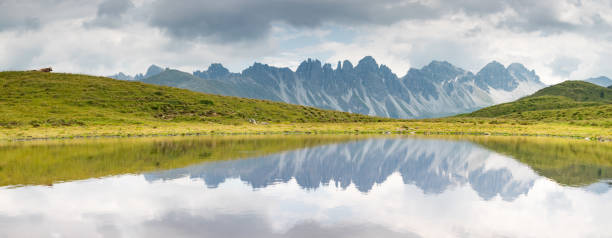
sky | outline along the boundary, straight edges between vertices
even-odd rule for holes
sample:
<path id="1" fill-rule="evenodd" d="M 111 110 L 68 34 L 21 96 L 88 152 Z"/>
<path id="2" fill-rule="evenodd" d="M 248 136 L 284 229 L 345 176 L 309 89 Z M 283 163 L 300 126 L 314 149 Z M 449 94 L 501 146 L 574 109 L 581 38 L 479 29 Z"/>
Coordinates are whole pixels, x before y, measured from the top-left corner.
<path id="1" fill-rule="evenodd" d="M 612 0 L 396 0 L 215 0 L 0 0 L 0 71 L 33 69 L 51 66 L 55 71 L 99 75 L 109 75 L 121 72 L 132 74 L 144 72 L 149 65 L 153 64 L 187 71 L 204 70 L 212 63 L 221 63 L 233 72 L 239 72 L 256 62 L 295 69 L 301 61 L 311 58 L 336 65 L 338 61 L 347 59 L 355 63 L 365 56 L 373 56 L 378 63 L 388 65 L 400 78 L 411 68 L 420 68 L 434 60 L 443 60 L 470 71 L 476 72 L 489 62 L 495 60 L 507 65 L 516 61 L 536 71 L 543 82 L 551 84 L 567 80 L 577 80 L 604 75 L 612 77 L 612 68 L 608 66 L 612 59 Z"/>

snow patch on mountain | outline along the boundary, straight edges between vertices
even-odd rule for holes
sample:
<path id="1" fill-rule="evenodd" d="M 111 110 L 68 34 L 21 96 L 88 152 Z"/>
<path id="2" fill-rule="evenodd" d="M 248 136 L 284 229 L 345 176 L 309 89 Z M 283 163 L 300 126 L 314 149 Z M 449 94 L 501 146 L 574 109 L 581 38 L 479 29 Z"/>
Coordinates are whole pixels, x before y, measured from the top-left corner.
<path id="1" fill-rule="evenodd" d="M 514 101 L 520 98 L 531 94 L 545 86 L 541 83 L 532 81 L 521 81 L 515 89 L 511 91 L 506 91 L 502 89 L 497 89 L 489 87 L 489 92 L 491 99 L 492 97 L 493 104 L 497 104 Z"/>

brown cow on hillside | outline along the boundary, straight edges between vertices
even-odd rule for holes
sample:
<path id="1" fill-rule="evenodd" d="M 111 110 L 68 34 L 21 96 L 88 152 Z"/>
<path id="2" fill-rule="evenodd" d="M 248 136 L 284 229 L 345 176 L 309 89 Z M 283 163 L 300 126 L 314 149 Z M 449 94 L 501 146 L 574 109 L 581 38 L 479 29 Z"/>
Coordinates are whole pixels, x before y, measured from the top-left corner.
<path id="1" fill-rule="evenodd" d="M 43 68 L 38 70 L 38 71 L 43 72 L 51 72 L 52 70 L 52 68 L 50 67 L 46 68 Z"/>

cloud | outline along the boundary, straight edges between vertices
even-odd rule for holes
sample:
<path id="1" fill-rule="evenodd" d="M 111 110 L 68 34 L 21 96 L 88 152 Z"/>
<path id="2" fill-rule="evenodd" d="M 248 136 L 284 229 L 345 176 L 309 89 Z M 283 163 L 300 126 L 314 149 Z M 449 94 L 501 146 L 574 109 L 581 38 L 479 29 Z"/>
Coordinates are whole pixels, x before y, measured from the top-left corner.
<path id="1" fill-rule="evenodd" d="M 41 24 L 39 19 L 35 17 L 27 17 L 8 19 L 1 19 L 4 17 L 0 16 L 0 31 L 12 29 L 27 30 L 34 30 L 39 28 Z"/>
<path id="2" fill-rule="evenodd" d="M 263 38 L 268 35 L 273 24 L 278 22 L 301 28 L 313 28 L 328 23 L 350 26 L 371 25 L 387 25 L 405 21 L 418 21 L 437 20 L 457 14 L 487 18 L 499 28 L 505 28 L 522 32 L 540 32 L 544 34 L 557 34 L 568 31 L 586 30 L 608 25 L 606 19 L 602 18 L 600 12 L 583 6 L 595 6 L 600 3 L 587 0 L 575 2 L 571 0 L 563 2 L 553 0 L 533 1 L 528 0 L 506 1 L 474 0 L 443 0 L 421 1 L 383 0 L 379 1 L 359 0 L 317 0 L 309 1 L 287 0 L 249 1 L 242 0 L 210 1 L 188 0 L 178 2 L 171 0 L 158 0 L 153 3 L 149 23 L 178 38 L 200 38 L 211 39 L 221 42 L 229 42 Z M 568 9 L 572 10 L 574 15 L 566 15 Z"/>
<path id="3" fill-rule="evenodd" d="M 416 234 L 395 232 L 385 227 L 371 224 L 341 224 L 332 226 L 328 225 L 324 225 L 314 221 L 301 222 L 292 227 L 287 231 L 283 233 L 279 233 L 271 229 L 271 224 L 267 223 L 265 218 L 253 215 L 221 215 L 215 216 L 213 220 L 209 217 L 203 217 L 184 212 L 171 212 L 162 216 L 158 219 L 145 222 L 143 228 L 146 237 L 167 237 L 179 235 L 181 237 L 251 237 L 255 238 L 262 237 L 274 237 L 278 238 L 285 237 L 340 237 L 420 237 Z"/>
<path id="4" fill-rule="evenodd" d="M 0 66 L 1 70 L 24 69 L 52 66 L 60 71 L 107 75 L 121 71 L 132 74 L 142 72 L 152 63 L 188 71 L 205 68 L 211 62 L 221 62 L 233 72 L 241 71 L 255 61 L 294 68 L 304 59 L 317 58 L 335 65 L 336 61 L 347 59 L 355 62 L 367 55 L 373 55 L 379 63 L 386 64 L 398 75 L 404 75 L 409 67 L 420 67 L 432 60 L 446 60 L 467 70 L 476 71 L 489 61 L 497 60 L 505 64 L 520 62 L 533 69 L 548 83 L 612 74 L 605 66 L 612 58 L 612 1 L 608 0 L 520 0 L 506 1 L 476 0 L 307 0 L 226 0 L 222 1 L 202 0 L 28 0 L 0 0 Z M 572 67 L 566 56 L 579 60 L 579 67 Z"/>
<path id="5" fill-rule="evenodd" d="M 98 5 L 97 15 L 95 19 L 84 23 L 84 27 L 103 27 L 114 28 L 122 26 L 122 24 L 125 24 L 123 16 L 129 9 L 135 7 L 131 0 L 105 0 Z"/>
<path id="6" fill-rule="evenodd" d="M 161 28 L 172 36 L 180 38 L 206 38 L 221 41 L 229 42 L 263 38 L 269 34 L 274 23 L 282 23 L 301 28 L 311 28 L 318 27 L 326 23 L 337 23 L 345 25 L 380 25 L 391 24 L 404 19 L 422 19 L 435 17 L 440 15 L 439 10 L 425 5 L 417 1 L 409 2 L 390 0 L 375 1 L 361 0 L 340 0 L 336 1 L 324 0 L 305 1 L 293 0 L 248 1 L 240 0 L 230 0 L 219 2 L 189 0 L 178 2 L 170 0 L 159 0 L 152 4 L 150 22 L 152 26 Z"/>
<path id="7" fill-rule="evenodd" d="M 68 19 L 72 20 L 91 15 L 93 8 L 91 6 L 91 1 L 83 0 L 30 0 L 26 1 L 16 0 L 0 0 L 0 32 L 4 31 L 19 30 L 39 30 L 47 24 Z"/>
<path id="8" fill-rule="evenodd" d="M 577 70 L 579 65 L 580 65 L 580 60 L 573 57 L 562 56 L 555 58 L 550 65 L 555 75 L 566 78 L 570 76 L 573 72 Z"/>
<path id="9" fill-rule="evenodd" d="M 98 10 L 97 15 L 100 16 L 114 16 L 116 17 L 121 15 L 126 12 L 129 8 L 134 7 L 133 3 L 129 0 L 105 0 L 98 6 Z"/>
<path id="10" fill-rule="evenodd" d="M 14 1 L 0 0 L 0 31 L 13 30 L 11 29 L 24 30 L 29 30 L 36 29 L 40 27 L 40 18 L 29 15 L 21 14 L 17 2 Z"/>

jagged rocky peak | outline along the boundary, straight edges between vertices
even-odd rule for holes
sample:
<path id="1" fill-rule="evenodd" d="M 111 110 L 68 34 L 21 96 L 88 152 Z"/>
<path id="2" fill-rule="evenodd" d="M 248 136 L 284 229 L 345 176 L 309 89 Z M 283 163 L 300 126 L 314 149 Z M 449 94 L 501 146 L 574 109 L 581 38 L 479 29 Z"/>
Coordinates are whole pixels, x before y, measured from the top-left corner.
<path id="1" fill-rule="evenodd" d="M 523 64 L 517 63 L 511 63 L 507 68 L 507 69 L 509 72 L 518 76 L 518 74 L 524 75 L 533 76 L 537 77 L 535 71 L 536 70 L 530 70 L 526 68 Z"/>
<path id="2" fill-rule="evenodd" d="M 347 60 L 344 60 L 342 66 L 342 70 L 345 71 L 352 71 L 354 67 L 353 66 L 351 62 Z"/>
<path id="3" fill-rule="evenodd" d="M 266 80 L 271 79 L 271 75 L 285 75 L 277 77 L 285 77 L 292 74 L 293 72 L 292 70 L 286 67 L 281 68 L 272 66 L 266 64 L 255 62 L 253 65 L 244 70 L 240 73 L 230 73 L 232 78 L 239 77 L 249 77 L 257 80 L 266 78 Z"/>
<path id="4" fill-rule="evenodd" d="M 256 62 L 251 66 L 250 66 L 242 71 L 241 74 L 246 76 L 247 75 L 256 74 L 262 72 L 267 71 L 268 66 L 257 62 Z"/>
<path id="5" fill-rule="evenodd" d="M 208 68 L 207 70 L 203 71 L 197 71 L 193 72 L 193 75 L 201 78 L 210 79 L 217 79 L 225 77 L 229 75 L 230 75 L 230 71 L 221 64 L 219 63 L 212 63 Z"/>
<path id="6" fill-rule="evenodd" d="M 219 63 L 214 63 L 209 66 L 207 71 L 210 77 L 213 78 L 217 78 L 225 76 L 231 73 L 229 71 L 227 68 L 223 67 L 223 65 Z"/>
<path id="7" fill-rule="evenodd" d="M 528 69 L 523 65 L 519 63 L 513 63 L 509 65 L 507 69 L 510 74 L 515 78 L 521 81 L 532 81 L 536 83 L 542 84 L 539 77 L 536 73 L 535 70 L 530 70 Z"/>
<path id="8" fill-rule="evenodd" d="M 397 78 L 397 77 L 392 71 L 392 70 L 385 65 L 383 64 L 381 64 L 379 68 L 379 73 L 384 76 L 382 77 L 389 78 Z"/>
<path id="9" fill-rule="evenodd" d="M 140 73 L 133 76 L 127 75 L 121 72 L 117 74 L 108 77 L 122 80 L 134 80 L 139 81 L 149 77 L 155 76 L 155 75 L 159 74 L 164 71 L 164 69 L 156 65 L 153 65 L 149 66 L 145 74 Z"/>
<path id="10" fill-rule="evenodd" d="M 309 59 L 302 62 L 298 67 L 296 72 L 299 73 L 310 72 L 314 70 L 321 70 L 321 62 L 318 60 L 309 58 Z"/>
<path id="11" fill-rule="evenodd" d="M 112 75 L 108 77 L 120 80 L 124 80 L 128 81 L 133 80 L 133 77 L 125 74 L 122 72 L 117 73 L 119 74 Z"/>
<path id="12" fill-rule="evenodd" d="M 507 70 L 518 71 L 524 71 L 529 72 L 529 71 L 523 64 L 517 63 L 514 63 L 510 64 L 507 68 Z"/>
<path id="13" fill-rule="evenodd" d="M 269 71 L 272 67 L 271 68 L 268 64 L 264 64 L 257 62 L 256 61 L 253 65 L 244 70 L 243 70 L 242 74 L 248 73 L 257 72 Z"/>
<path id="14" fill-rule="evenodd" d="M 478 75 L 492 75 L 501 74 L 506 72 L 506 70 L 505 66 L 497 61 L 492 61 L 483 67 L 477 74 Z"/>
<path id="15" fill-rule="evenodd" d="M 358 71 L 363 72 L 377 72 L 379 68 L 378 64 L 372 56 L 365 56 L 364 58 L 359 61 L 357 66 L 354 68 Z"/>
<path id="16" fill-rule="evenodd" d="M 514 79 L 504 65 L 496 61 L 492 61 L 480 70 L 476 75 L 476 84 L 482 89 L 487 91 L 491 88 L 496 89 L 502 89 L 508 91 L 510 91 L 514 89 L 518 86 L 518 82 Z"/>
<path id="17" fill-rule="evenodd" d="M 420 71 L 427 76 L 431 80 L 440 82 L 442 81 L 446 81 L 454 79 L 461 75 L 465 74 L 464 70 L 456 67 L 446 61 L 440 61 L 434 60 L 427 65 L 423 67 Z"/>
<path id="18" fill-rule="evenodd" d="M 327 63 L 326 62 L 323 66 L 323 71 L 328 72 L 334 71 L 333 70 L 331 64 Z"/>
<path id="19" fill-rule="evenodd" d="M 164 69 L 158 66 L 153 64 L 154 65 L 149 66 L 149 67 L 146 72 L 144 76 L 146 78 L 156 75 L 164 71 Z"/>
<path id="20" fill-rule="evenodd" d="M 438 70 L 453 70 L 457 69 L 457 68 L 453 66 L 453 65 L 446 61 L 442 61 L 434 60 L 427 65 L 422 68 L 422 70 L 427 70 L 431 71 Z"/>

